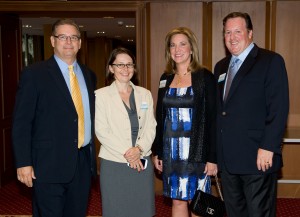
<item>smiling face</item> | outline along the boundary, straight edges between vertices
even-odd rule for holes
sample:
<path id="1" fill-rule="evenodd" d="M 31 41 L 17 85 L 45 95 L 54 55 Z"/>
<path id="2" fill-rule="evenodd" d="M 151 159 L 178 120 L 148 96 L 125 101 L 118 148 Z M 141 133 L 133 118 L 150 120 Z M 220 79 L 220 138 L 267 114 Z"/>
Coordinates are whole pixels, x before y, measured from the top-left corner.
<path id="1" fill-rule="evenodd" d="M 237 56 L 243 52 L 249 45 L 252 41 L 253 32 L 252 30 L 248 30 L 246 26 L 246 22 L 243 18 L 239 17 L 235 17 L 237 18 L 231 18 L 227 20 L 225 25 L 224 28 L 224 34 L 225 42 L 226 46 L 231 54 Z"/>
<path id="2" fill-rule="evenodd" d="M 187 36 L 183 34 L 176 34 L 172 36 L 170 42 L 170 51 L 171 57 L 176 64 L 178 65 L 180 64 L 185 65 L 188 67 L 191 60 L 191 53 L 192 53 L 190 44 Z"/>
<path id="3" fill-rule="evenodd" d="M 72 42 L 69 36 L 66 41 L 61 40 L 53 36 L 52 35 L 50 39 L 51 41 L 52 46 L 54 49 L 54 54 L 56 55 L 65 62 L 69 64 L 71 64 L 75 61 L 76 57 L 77 54 L 81 46 L 81 39 L 73 41 Z M 80 36 L 79 32 L 77 30 L 74 26 L 66 24 L 62 25 L 58 25 L 56 29 L 55 36 L 61 35 L 70 36 Z"/>
<path id="4" fill-rule="evenodd" d="M 114 74 L 114 77 L 117 82 L 124 83 L 128 83 L 131 79 L 133 77 L 134 71 L 134 67 L 132 68 L 126 66 L 123 68 L 119 68 L 118 66 L 114 65 L 109 65 L 109 68 L 110 72 Z M 115 61 L 114 60 L 113 64 L 133 64 L 133 60 L 132 59 L 128 54 L 122 53 L 117 55 Z"/>

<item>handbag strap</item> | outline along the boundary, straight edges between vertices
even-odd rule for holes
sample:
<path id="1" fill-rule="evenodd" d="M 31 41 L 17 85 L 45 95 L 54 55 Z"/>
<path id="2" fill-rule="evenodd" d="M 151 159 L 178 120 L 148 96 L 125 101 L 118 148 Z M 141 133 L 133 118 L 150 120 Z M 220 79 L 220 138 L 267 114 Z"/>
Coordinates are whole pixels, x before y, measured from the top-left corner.
<path id="1" fill-rule="evenodd" d="M 220 185 L 218 179 L 217 175 L 215 175 L 215 179 L 217 186 L 218 192 L 220 196 L 222 201 L 224 201 L 221 191 Z"/>
<path id="2" fill-rule="evenodd" d="M 204 187 L 205 188 L 208 177 L 207 174 L 206 174 L 204 178 L 204 183 L 201 189 L 201 191 L 205 192 L 204 191 Z"/>
<path id="3" fill-rule="evenodd" d="M 224 201 L 220 186 L 217 175 L 213 176 L 215 177 L 215 180 L 216 182 L 219 195 L 222 201 Z M 204 191 L 204 187 L 205 187 L 208 176 L 206 175 L 204 179 L 205 179 L 204 183 L 202 187 L 201 191 Z"/>

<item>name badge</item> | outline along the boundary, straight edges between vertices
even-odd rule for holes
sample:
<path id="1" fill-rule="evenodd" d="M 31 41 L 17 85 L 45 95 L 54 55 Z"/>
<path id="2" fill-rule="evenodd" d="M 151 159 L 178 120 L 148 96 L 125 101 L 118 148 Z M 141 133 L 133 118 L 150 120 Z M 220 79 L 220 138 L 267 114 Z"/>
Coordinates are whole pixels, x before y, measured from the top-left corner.
<path id="1" fill-rule="evenodd" d="M 224 73 L 220 75 L 218 79 L 218 83 L 224 81 L 226 76 L 226 73 Z"/>
<path id="2" fill-rule="evenodd" d="M 144 109 L 148 109 L 148 105 L 147 102 L 142 102 L 141 105 L 141 107 L 139 108 Z"/>
<path id="3" fill-rule="evenodd" d="M 164 88 L 166 85 L 166 80 L 162 80 L 161 82 L 160 80 L 159 88 Z"/>

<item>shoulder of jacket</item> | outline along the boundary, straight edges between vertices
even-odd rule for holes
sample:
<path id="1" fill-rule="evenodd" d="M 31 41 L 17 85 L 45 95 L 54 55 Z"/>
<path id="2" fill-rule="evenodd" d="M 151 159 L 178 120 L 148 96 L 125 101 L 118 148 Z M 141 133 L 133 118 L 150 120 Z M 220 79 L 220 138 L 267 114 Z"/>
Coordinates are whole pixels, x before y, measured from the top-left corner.
<path id="1" fill-rule="evenodd" d="M 160 80 L 166 80 L 170 79 L 175 75 L 172 73 L 167 73 L 165 72 L 161 75 Z"/>
<path id="2" fill-rule="evenodd" d="M 136 91 L 145 92 L 147 91 L 147 89 L 141 86 L 134 86 L 134 88 Z"/>
<path id="3" fill-rule="evenodd" d="M 96 90 L 94 92 L 96 95 L 105 94 L 109 92 L 109 87 L 111 86 L 105 86 L 107 87 L 103 87 Z"/>
<path id="4" fill-rule="evenodd" d="M 231 57 L 229 54 L 228 56 L 226 56 L 217 62 L 216 65 L 220 65 L 221 63 L 221 65 L 227 62 L 228 61 L 230 61 Z"/>
<path id="5" fill-rule="evenodd" d="M 82 64 L 78 62 L 78 64 L 82 71 L 85 72 L 89 73 L 93 76 L 96 76 L 94 72 L 86 65 Z"/>
<path id="6" fill-rule="evenodd" d="M 135 90 L 137 93 L 138 94 L 144 96 L 148 96 L 152 97 L 152 95 L 151 91 L 143 87 L 139 86 L 135 86 Z"/>
<path id="7" fill-rule="evenodd" d="M 203 78 L 213 76 L 213 73 L 209 70 L 206 68 L 202 68 L 192 73 L 194 77 L 198 78 L 205 77 Z"/>
<path id="8" fill-rule="evenodd" d="M 258 53 L 259 53 L 265 56 L 273 57 L 277 56 L 275 57 L 281 57 L 282 59 L 282 56 L 280 54 L 273 51 L 262 48 L 258 48 Z"/>
<path id="9" fill-rule="evenodd" d="M 46 73 L 53 68 L 53 64 L 52 63 L 50 68 L 49 62 L 50 64 L 49 60 L 44 60 L 46 61 L 40 61 L 32 64 L 23 68 L 21 75 L 21 77 L 28 76 L 32 76 L 37 78 L 37 79 L 46 75 L 44 74 Z"/>
<path id="10" fill-rule="evenodd" d="M 44 61 L 40 61 L 32 64 L 24 68 L 24 70 L 29 70 L 40 69 L 42 66 L 43 68 L 47 67 L 47 66 L 50 62 L 50 60 L 46 60 Z"/>

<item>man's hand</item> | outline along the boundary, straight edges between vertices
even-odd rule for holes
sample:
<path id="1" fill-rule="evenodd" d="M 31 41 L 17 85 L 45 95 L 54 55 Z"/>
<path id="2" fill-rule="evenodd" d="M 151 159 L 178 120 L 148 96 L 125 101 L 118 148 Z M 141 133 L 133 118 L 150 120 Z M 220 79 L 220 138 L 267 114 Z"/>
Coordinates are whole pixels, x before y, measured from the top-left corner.
<path id="1" fill-rule="evenodd" d="M 262 149 L 258 149 L 257 160 L 257 166 L 258 170 L 263 170 L 264 172 L 271 167 L 272 167 L 272 163 L 273 155 L 274 153 L 270 151 Z"/>
<path id="2" fill-rule="evenodd" d="M 22 167 L 17 169 L 17 177 L 20 182 L 24 183 L 27 187 L 31 187 L 33 186 L 33 182 L 32 179 L 36 179 L 35 174 L 34 176 L 34 171 L 32 166 L 25 166 L 27 167 Z"/>

